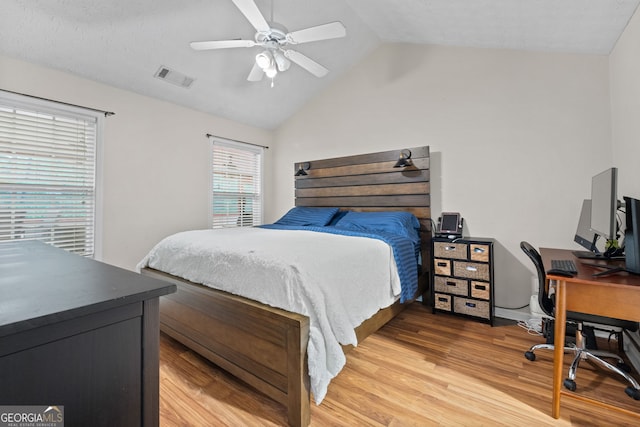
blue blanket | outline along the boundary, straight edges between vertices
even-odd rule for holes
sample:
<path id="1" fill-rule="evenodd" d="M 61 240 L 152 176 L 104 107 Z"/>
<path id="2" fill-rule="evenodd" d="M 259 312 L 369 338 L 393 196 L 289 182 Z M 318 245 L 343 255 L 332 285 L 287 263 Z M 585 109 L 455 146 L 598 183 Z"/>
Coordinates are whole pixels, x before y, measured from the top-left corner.
<path id="1" fill-rule="evenodd" d="M 370 238 L 381 240 L 390 245 L 393 251 L 394 257 L 396 263 L 401 285 L 401 289 L 400 302 L 403 303 L 414 298 L 418 288 L 418 260 L 419 248 L 408 238 L 390 233 L 367 231 L 358 231 L 350 229 L 328 226 L 293 226 L 273 224 L 265 224 L 257 227 L 272 229 L 295 230 L 302 230 L 327 233 L 340 235 Z"/>

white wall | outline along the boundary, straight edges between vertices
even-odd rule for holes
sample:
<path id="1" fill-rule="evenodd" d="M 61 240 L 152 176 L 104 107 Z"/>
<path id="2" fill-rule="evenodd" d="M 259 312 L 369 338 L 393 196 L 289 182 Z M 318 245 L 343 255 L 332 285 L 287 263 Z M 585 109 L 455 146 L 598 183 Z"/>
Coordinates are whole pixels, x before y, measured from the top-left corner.
<path id="1" fill-rule="evenodd" d="M 613 164 L 619 167 L 619 184 L 618 193 L 619 197 L 628 196 L 640 199 L 640 55 L 640 12 L 636 12 L 618 42 L 610 57 L 610 67 L 613 143 Z"/>
<path id="2" fill-rule="evenodd" d="M 0 88 L 12 91 L 115 112 L 114 116 L 105 119 L 104 152 L 104 195 L 103 261 L 131 270 L 156 242 L 173 232 L 208 227 L 209 155 L 209 143 L 205 133 L 271 146 L 272 133 L 164 102 L 28 63 L 0 56 Z M 266 150 L 266 168 L 270 165 L 271 152 Z"/>
<path id="3" fill-rule="evenodd" d="M 519 248 L 520 240 L 526 240 L 537 246 L 574 247 L 573 238 L 582 200 L 589 197 L 591 176 L 612 165 L 608 64 L 607 56 L 530 53 L 516 51 L 394 44 L 382 46 L 277 130 L 274 154 L 274 199 L 267 217 L 275 219 L 294 204 L 292 163 L 322 158 L 425 145 L 429 145 L 433 156 L 432 215 L 436 219 L 441 211 L 460 211 L 465 218 L 470 236 L 496 238 L 496 306 L 511 308 L 528 305 L 534 268 Z"/>
<path id="4" fill-rule="evenodd" d="M 528 304 L 533 269 L 518 247 L 522 239 L 539 246 L 571 246 L 581 200 L 589 196 L 591 175 L 611 166 L 614 153 L 621 171 L 621 187 L 637 182 L 639 172 L 628 173 L 633 161 L 624 154 L 637 146 L 632 138 L 637 134 L 638 80 L 633 72 L 625 73 L 627 63 L 633 61 L 633 40 L 625 42 L 625 36 L 612 58 L 611 74 L 630 81 L 612 85 L 613 108 L 626 111 L 632 103 L 637 112 L 624 120 L 616 114 L 615 144 L 612 151 L 611 140 L 608 57 L 600 56 L 527 53 L 516 51 L 391 44 L 383 45 L 277 130 L 275 135 L 264 131 L 31 64 L 0 56 L 0 88 L 113 111 L 117 114 L 105 120 L 104 261 L 130 269 L 160 237 L 182 230 L 207 226 L 208 147 L 205 132 L 272 146 L 267 152 L 266 221 L 273 221 L 293 205 L 293 162 L 430 144 L 432 152 L 432 198 L 434 219 L 443 209 L 463 212 L 470 235 L 497 238 L 496 298 L 498 306 L 513 307 Z"/>

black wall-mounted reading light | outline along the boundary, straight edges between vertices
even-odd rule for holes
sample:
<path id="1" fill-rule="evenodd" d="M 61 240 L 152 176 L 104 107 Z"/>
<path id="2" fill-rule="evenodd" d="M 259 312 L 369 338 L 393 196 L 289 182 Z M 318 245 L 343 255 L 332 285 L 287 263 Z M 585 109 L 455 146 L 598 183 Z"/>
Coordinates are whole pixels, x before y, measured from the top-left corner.
<path id="1" fill-rule="evenodd" d="M 411 166 L 413 166 L 413 164 L 411 160 L 411 151 L 407 149 L 403 149 L 400 153 L 399 159 L 393 167 L 396 168 Z"/>
<path id="2" fill-rule="evenodd" d="M 308 175 L 306 171 L 310 169 L 310 163 L 308 162 L 304 162 L 306 163 L 299 163 L 298 168 L 294 176 L 304 176 Z"/>

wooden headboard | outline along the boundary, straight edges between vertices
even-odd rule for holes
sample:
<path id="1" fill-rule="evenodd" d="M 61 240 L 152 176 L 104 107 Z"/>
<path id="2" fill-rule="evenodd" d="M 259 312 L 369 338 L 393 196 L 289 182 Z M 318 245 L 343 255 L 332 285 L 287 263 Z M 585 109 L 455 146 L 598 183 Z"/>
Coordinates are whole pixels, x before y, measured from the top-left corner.
<path id="1" fill-rule="evenodd" d="M 430 158 L 428 146 L 409 148 L 413 166 L 402 168 L 392 168 L 405 149 L 294 163 L 294 173 L 298 170 L 301 163 L 308 163 L 307 175 L 295 176 L 295 205 L 314 207 L 339 207 L 346 210 L 365 211 L 401 210 L 411 212 L 419 219 L 421 226 L 421 245 L 422 265 L 419 278 L 421 292 L 425 292 L 427 288 L 431 255 L 431 245 L 432 229 L 430 205 Z"/>

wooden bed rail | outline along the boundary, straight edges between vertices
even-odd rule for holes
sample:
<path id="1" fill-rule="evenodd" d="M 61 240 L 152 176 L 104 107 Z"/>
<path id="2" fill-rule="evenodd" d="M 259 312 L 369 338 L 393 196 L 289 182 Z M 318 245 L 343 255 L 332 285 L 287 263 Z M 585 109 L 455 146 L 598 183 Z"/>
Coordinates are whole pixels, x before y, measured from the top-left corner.
<path id="1" fill-rule="evenodd" d="M 310 392 L 306 353 L 309 333 L 309 319 L 305 316 L 261 304 L 251 300 L 190 282 L 172 275 L 144 267 L 143 274 L 174 283 L 179 288 L 176 293 L 160 300 L 160 330 L 202 355 L 225 370 L 273 399 L 286 406 L 290 425 L 297 426 L 307 426 L 310 420 Z"/>

